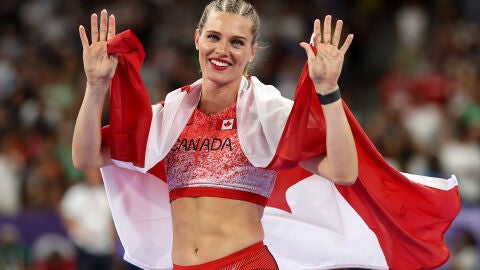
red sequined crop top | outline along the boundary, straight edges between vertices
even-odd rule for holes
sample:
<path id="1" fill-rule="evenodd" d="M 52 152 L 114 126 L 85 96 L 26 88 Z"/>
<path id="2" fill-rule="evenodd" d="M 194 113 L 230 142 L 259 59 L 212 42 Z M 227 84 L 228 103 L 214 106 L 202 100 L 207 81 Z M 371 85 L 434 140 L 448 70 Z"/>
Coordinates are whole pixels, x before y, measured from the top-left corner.
<path id="1" fill-rule="evenodd" d="M 236 127 L 236 102 L 217 114 L 207 115 L 195 109 L 190 119 L 175 144 L 165 158 L 166 175 L 171 201 L 181 197 L 220 197 L 247 201 L 265 206 L 272 192 L 277 172 L 272 170 L 254 167 L 241 150 Z"/>

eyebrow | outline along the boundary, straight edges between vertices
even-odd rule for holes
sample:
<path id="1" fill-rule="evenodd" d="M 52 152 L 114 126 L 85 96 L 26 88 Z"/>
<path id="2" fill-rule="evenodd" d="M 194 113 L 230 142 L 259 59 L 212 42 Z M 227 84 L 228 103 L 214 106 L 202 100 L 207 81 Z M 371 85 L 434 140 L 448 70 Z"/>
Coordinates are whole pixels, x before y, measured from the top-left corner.
<path id="1" fill-rule="evenodd" d="M 223 35 L 219 32 L 214 30 L 207 30 L 206 33 L 216 34 L 217 35 L 221 36 Z M 247 41 L 247 38 L 243 36 L 234 35 L 233 38 L 236 39 L 241 39 Z"/>

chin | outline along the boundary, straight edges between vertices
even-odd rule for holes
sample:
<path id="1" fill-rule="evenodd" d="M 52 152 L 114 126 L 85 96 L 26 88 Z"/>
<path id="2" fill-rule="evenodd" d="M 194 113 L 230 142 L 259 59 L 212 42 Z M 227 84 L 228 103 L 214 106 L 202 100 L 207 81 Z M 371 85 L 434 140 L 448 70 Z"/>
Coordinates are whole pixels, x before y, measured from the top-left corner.
<path id="1" fill-rule="evenodd" d="M 217 73 L 217 74 L 208 73 L 205 75 L 201 77 L 205 80 L 208 80 L 216 84 L 223 85 L 230 83 L 241 77 L 240 75 L 235 77 L 230 74 L 221 74 Z"/>

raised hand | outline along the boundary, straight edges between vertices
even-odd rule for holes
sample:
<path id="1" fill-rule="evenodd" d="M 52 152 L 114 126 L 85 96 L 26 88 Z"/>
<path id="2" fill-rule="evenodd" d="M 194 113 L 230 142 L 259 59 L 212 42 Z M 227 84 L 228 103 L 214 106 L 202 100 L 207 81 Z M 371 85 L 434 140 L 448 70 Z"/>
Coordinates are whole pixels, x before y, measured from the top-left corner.
<path id="1" fill-rule="evenodd" d="M 105 9 L 101 11 L 100 24 L 98 27 L 98 18 L 96 13 L 91 15 L 91 44 L 89 43 L 86 31 L 83 25 L 78 28 L 83 49 L 83 57 L 85 73 L 87 78 L 87 82 L 92 85 L 99 85 L 108 86 L 115 72 L 116 66 L 118 62 L 118 59 L 116 55 L 107 55 L 107 41 L 115 35 L 115 18 L 113 14 L 109 16 Z"/>
<path id="2" fill-rule="evenodd" d="M 324 20 L 323 34 L 322 32 L 319 19 L 314 20 L 313 34 L 312 38 L 313 44 L 316 50 L 316 54 L 309 43 L 304 42 L 300 43 L 307 53 L 310 77 L 314 83 L 317 93 L 324 95 L 329 93 L 338 88 L 338 80 L 343 66 L 344 56 L 350 45 L 353 39 L 353 34 L 349 34 L 341 47 L 339 47 L 340 38 L 343 24 L 342 20 L 337 20 L 333 34 L 331 32 L 332 29 L 331 24 L 332 17 L 328 14 Z"/>

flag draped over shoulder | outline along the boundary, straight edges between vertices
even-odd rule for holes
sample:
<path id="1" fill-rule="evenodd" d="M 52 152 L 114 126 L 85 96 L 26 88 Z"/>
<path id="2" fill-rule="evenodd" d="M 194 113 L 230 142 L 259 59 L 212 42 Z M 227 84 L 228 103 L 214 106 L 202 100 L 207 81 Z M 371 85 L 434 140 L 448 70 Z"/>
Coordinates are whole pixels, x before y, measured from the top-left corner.
<path id="1" fill-rule="evenodd" d="M 322 109 L 316 98 L 314 88 L 305 65 L 298 83 L 293 106 L 280 125 L 280 129 L 271 133 L 280 133 L 281 137 L 265 134 L 268 145 L 273 145 L 273 151 L 268 167 L 279 170 L 274 190 L 266 208 L 262 222 L 265 228 L 265 241 L 277 260 L 281 269 L 291 270 L 310 269 L 327 269 L 343 267 L 359 267 L 377 269 L 420 269 L 437 267 L 448 259 L 449 253 L 443 241 L 443 235 L 459 211 L 460 206 L 456 178 L 440 179 L 400 173 L 388 165 L 372 144 L 345 104 L 343 104 L 355 139 L 359 162 L 359 177 L 353 186 L 339 186 L 319 176 L 309 173 L 298 166 L 298 162 L 313 156 L 325 153 L 325 126 Z M 153 162 L 146 157 L 152 149 L 151 137 L 159 137 L 151 134 L 158 128 L 170 129 L 175 122 L 180 128 L 189 114 L 188 110 L 179 109 L 180 117 L 169 119 L 155 112 L 164 105 L 150 106 L 150 102 L 139 72 L 145 55 L 142 46 L 131 31 L 125 31 L 108 42 L 108 53 L 119 53 L 119 65 L 111 85 L 110 124 L 102 130 L 103 141 L 110 146 L 112 158 L 118 166 L 110 166 L 101 168 L 116 227 L 126 251 L 125 259 L 145 269 L 170 269 L 172 264 L 170 257 L 172 238 L 171 219 L 163 163 L 158 159 L 153 167 L 145 165 Z M 166 103 L 187 99 L 189 108 L 199 101 L 187 93 L 198 91 L 198 87 L 187 87 L 179 91 L 176 99 L 167 99 Z M 174 133 L 166 141 L 176 138 Z M 262 126 L 269 121 L 259 121 Z M 244 141 L 253 141 L 247 137 Z M 253 84 L 260 84 L 253 79 Z"/>
<path id="2" fill-rule="evenodd" d="M 376 149 L 350 111 L 345 103 L 342 103 L 354 137 L 359 161 L 359 177 L 353 186 L 334 186 L 375 234 L 385 256 L 389 269 L 415 269 L 434 268 L 444 263 L 448 258 L 449 252 L 445 245 L 443 236 L 460 209 L 460 201 L 455 179 L 438 179 L 408 174 L 402 174 L 390 166 Z M 319 146 L 316 140 L 325 141 L 325 126 L 321 106 L 316 100 L 316 91 L 308 75 L 308 66 L 305 65 L 297 85 L 295 96 L 295 103 L 285 128 L 271 167 L 282 168 L 289 168 L 297 162 L 318 153 L 325 149 L 324 145 Z M 282 177 L 282 186 L 290 187 L 299 179 L 305 179 L 309 173 L 297 167 L 296 172 L 299 177 L 291 176 L 292 172 L 287 172 L 288 177 Z M 268 205 L 286 208 L 284 189 L 272 196 Z M 304 141 L 302 151 L 298 151 L 298 141 Z"/>

